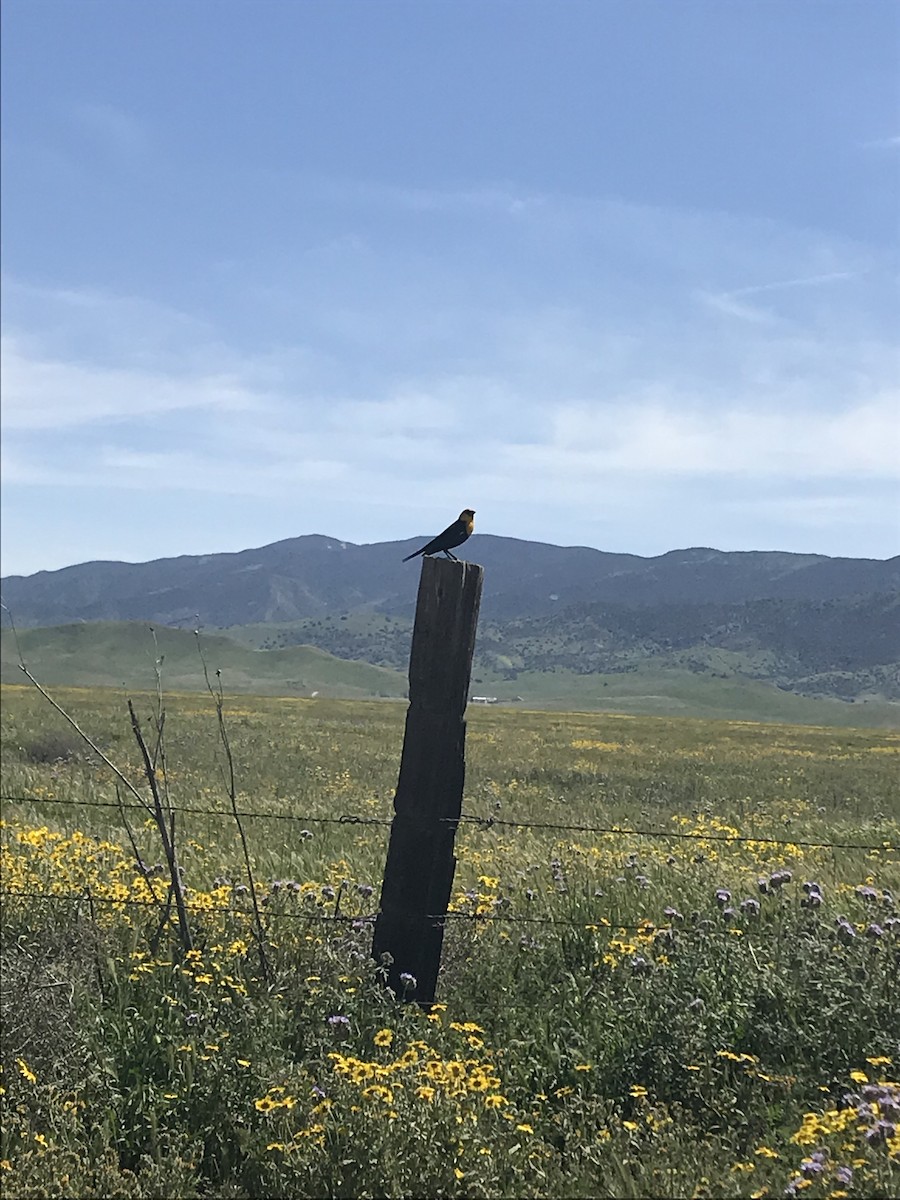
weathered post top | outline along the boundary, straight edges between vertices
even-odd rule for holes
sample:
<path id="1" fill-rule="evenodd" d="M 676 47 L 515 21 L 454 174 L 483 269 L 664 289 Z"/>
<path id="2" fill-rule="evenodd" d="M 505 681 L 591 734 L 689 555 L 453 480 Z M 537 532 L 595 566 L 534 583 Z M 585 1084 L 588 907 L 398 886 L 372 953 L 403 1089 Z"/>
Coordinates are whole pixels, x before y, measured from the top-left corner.
<path id="1" fill-rule="evenodd" d="M 436 709 L 450 716 L 462 717 L 467 701 L 482 585 L 483 567 L 473 563 L 426 557 L 422 564 L 409 666 L 410 703 Z"/>
<path id="2" fill-rule="evenodd" d="M 426 1004 L 433 1003 L 441 953 L 444 921 L 455 871 L 454 842 L 461 809 L 465 769 L 465 713 L 484 569 L 472 563 L 427 557 L 423 559 L 409 667 L 409 706 L 378 918 L 373 939 L 373 954 L 377 961 L 387 952 L 391 958 L 387 982 L 397 995 Z"/>

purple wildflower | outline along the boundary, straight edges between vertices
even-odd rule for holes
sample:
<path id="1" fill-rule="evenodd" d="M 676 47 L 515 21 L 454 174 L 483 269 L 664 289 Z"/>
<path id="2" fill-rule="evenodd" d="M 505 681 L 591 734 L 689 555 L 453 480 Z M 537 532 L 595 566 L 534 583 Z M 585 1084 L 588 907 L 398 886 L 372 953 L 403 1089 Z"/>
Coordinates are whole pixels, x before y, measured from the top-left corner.
<path id="1" fill-rule="evenodd" d="M 759 915 L 761 906 L 759 901 L 753 898 L 746 898 L 740 902 L 740 911 L 749 917 L 756 917 Z"/>
<path id="2" fill-rule="evenodd" d="M 884 931 L 882 927 L 876 923 L 870 923 L 865 930 L 865 936 L 871 938 L 877 939 L 884 936 Z"/>
<path id="3" fill-rule="evenodd" d="M 814 1176 L 822 1173 L 825 1169 L 825 1163 L 819 1158 L 814 1156 L 801 1161 L 799 1169 L 806 1177 Z"/>
<path id="4" fill-rule="evenodd" d="M 725 888 L 721 887 L 716 890 L 715 896 L 716 902 L 720 907 L 724 907 L 731 899 L 731 892 Z"/>
<path id="5" fill-rule="evenodd" d="M 845 916 L 839 916 L 836 920 L 838 938 L 843 941 L 852 941 L 856 936 L 856 931 L 854 927 Z"/>
<path id="6" fill-rule="evenodd" d="M 793 877 L 791 871 L 786 869 L 781 869 L 772 873 L 769 878 L 769 886 L 776 890 L 785 884 L 790 883 Z"/>
<path id="7" fill-rule="evenodd" d="M 878 1120 L 871 1128 L 867 1130 L 864 1136 L 870 1145 L 876 1145 L 886 1141 L 894 1136 L 896 1129 L 895 1124 L 889 1121 L 883 1120 Z"/>

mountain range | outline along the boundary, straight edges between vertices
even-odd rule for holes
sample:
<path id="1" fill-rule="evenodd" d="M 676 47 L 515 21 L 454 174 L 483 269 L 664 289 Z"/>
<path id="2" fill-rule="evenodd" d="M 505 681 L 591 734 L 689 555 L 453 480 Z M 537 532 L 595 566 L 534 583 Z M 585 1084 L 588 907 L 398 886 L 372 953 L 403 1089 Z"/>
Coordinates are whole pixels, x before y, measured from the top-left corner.
<path id="1" fill-rule="evenodd" d="M 91 562 L 27 576 L 6 576 L 2 581 L 3 595 L 19 626 L 59 624 L 84 620 L 136 620 L 224 627 L 258 622 L 282 622 L 363 610 L 394 615 L 413 614 L 418 574 L 416 565 L 400 560 L 425 539 L 357 545 L 318 535 L 307 535 L 244 551 L 162 559 L 143 563 Z M 657 557 L 609 553 L 585 547 L 566 547 L 478 534 L 466 544 L 466 557 L 485 566 L 484 616 L 494 619 L 542 616 L 571 605 L 598 602 L 636 606 L 708 603 L 741 603 L 764 599 L 823 601 L 900 591 L 900 556 L 887 560 L 836 558 L 778 552 L 727 552 L 706 548 L 675 550 Z"/>
<path id="2" fill-rule="evenodd" d="M 651 558 L 478 534 L 466 543 L 464 556 L 485 566 L 485 582 L 474 675 L 477 684 L 500 694 L 528 691 L 525 682 L 549 675 L 572 678 L 614 675 L 654 668 L 710 678 L 745 678 L 808 696 L 900 701 L 900 556 L 885 561 L 778 552 L 728 552 L 707 548 L 682 549 Z M 139 622 L 222 631 L 246 648 L 259 651 L 311 645 L 339 658 L 404 671 L 418 580 L 417 564 L 400 561 L 426 539 L 358 545 L 312 534 L 241 552 L 162 559 L 144 563 L 96 562 L 2 580 L 3 597 L 19 629 L 87 622 Z"/>

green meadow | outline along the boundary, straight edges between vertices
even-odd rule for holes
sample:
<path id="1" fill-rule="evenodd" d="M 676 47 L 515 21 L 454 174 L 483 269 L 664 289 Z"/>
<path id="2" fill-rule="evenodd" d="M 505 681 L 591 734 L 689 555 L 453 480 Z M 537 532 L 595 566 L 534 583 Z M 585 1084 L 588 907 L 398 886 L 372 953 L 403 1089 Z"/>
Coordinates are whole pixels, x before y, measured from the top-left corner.
<path id="1" fill-rule="evenodd" d="M 2 1183 L 4 1196 L 223 1197 L 646 1197 L 890 1197 L 900 1193 L 900 912 L 900 735 L 891 730 L 615 713 L 469 708 L 466 789 L 437 1005 L 427 1010 L 387 994 L 370 949 L 403 734 L 404 702 L 226 696 L 224 718 L 265 940 L 261 958 L 239 832 L 227 796 L 228 765 L 210 696 L 169 693 L 158 774 L 174 808 L 193 949 L 159 918 L 166 879 L 157 832 L 141 808 L 120 809 L 114 777 L 33 688 L 3 686 L 2 723 Z M 141 787 L 141 765 L 121 691 L 65 688 L 53 694 L 99 748 Z M 157 696 L 132 695 L 152 747 Z"/>

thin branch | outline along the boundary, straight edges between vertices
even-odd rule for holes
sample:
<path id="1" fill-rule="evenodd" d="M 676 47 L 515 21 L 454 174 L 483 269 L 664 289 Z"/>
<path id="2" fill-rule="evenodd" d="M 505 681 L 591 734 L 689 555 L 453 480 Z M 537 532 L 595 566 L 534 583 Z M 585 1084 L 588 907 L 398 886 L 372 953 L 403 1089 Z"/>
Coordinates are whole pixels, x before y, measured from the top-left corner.
<path id="1" fill-rule="evenodd" d="M 154 901 L 160 906 L 161 912 L 160 920 L 156 931 L 150 940 L 151 953 L 156 954 L 162 932 L 171 917 L 171 904 L 172 892 L 169 886 L 165 902 L 157 897 L 152 877 L 147 869 L 139 850 L 120 792 L 118 783 L 116 783 L 116 792 L 120 814 L 134 855 L 137 867 Z"/>
<path id="2" fill-rule="evenodd" d="M 66 721 L 101 760 L 114 774 L 119 781 L 136 799 L 152 817 L 154 811 L 144 798 L 139 790 L 81 728 L 65 709 L 59 704 L 30 672 L 24 662 L 20 661 L 19 666 L 24 675 L 47 701 Z"/>
<path id="3" fill-rule="evenodd" d="M 200 639 L 199 630 L 194 631 L 207 689 L 215 702 L 219 735 L 223 747 L 227 772 L 225 781 L 229 799 L 241 842 L 254 917 L 254 925 L 263 975 L 267 983 L 271 983 L 272 977 L 266 953 L 266 938 L 259 907 L 247 840 L 237 804 L 234 762 L 224 716 L 224 697 L 221 680 L 221 673 L 216 671 L 218 687 L 213 689 Z"/>
<path id="4" fill-rule="evenodd" d="M 193 945 L 175 848 L 174 829 L 174 811 L 170 812 L 171 823 L 169 831 L 166 827 L 166 818 L 157 775 L 150 752 L 143 736 L 133 702 L 129 698 L 128 705 L 132 730 L 143 760 L 146 779 L 154 802 L 153 816 L 161 837 L 167 862 L 178 915 L 181 940 L 185 950 L 193 949 Z"/>

